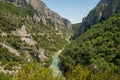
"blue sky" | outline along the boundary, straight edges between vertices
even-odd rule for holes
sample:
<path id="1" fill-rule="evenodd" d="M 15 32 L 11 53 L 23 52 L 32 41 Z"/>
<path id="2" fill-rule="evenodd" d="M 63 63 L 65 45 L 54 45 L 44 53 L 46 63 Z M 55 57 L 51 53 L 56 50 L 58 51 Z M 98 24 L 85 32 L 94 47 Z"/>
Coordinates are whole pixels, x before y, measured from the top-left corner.
<path id="1" fill-rule="evenodd" d="M 50 9 L 56 12 L 63 17 L 68 19 L 72 22 L 70 23 L 76 23 L 81 22 L 83 17 L 87 16 L 87 15 L 89 12 L 91 10 L 97 5 L 100 0 L 42 0 Z"/>

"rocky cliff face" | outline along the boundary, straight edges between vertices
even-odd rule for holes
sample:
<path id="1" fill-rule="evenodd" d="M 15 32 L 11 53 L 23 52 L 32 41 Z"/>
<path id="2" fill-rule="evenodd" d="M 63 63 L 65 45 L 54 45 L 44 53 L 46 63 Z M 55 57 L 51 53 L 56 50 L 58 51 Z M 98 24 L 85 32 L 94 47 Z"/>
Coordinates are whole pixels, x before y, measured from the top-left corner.
<path id="1" fill-rule="evenodd" d="M 74 39 L 81 35 L 82 34 L 88 29 L 95 24 L 100 22 L 101 21 L 102 21 L 109 18 L 111 16 L 118 12 L 120 9 L 120 0 L 101 0 L 96 7 L 92 10 L 90 12 L 87 16 L 87 17 L 84 18 L 80 27 L 78 33 L 73 36 L 73 40 Z"/>
<path id="2" fill-rule="evenodd" d="M 54 23 L 56 27 L 65 27 L 69 29 L 71 29 L 71 24 L 69 20 L 65 19 L 64 19 L 59 15 L 53 11 L 48 8 L 41 0 L 6 0 L 9 1 L 19 6 L 25 7 L 31 5 L 32 5 L 32 7 L 39 13 L 35 14 L 34 15 L 34 19 L 39 22 L 43 22 L 44 26 L 45 25 L 47 24 L 47 20 L 51 20 L 49 22 L 53 23 L 53 25 Z"/>

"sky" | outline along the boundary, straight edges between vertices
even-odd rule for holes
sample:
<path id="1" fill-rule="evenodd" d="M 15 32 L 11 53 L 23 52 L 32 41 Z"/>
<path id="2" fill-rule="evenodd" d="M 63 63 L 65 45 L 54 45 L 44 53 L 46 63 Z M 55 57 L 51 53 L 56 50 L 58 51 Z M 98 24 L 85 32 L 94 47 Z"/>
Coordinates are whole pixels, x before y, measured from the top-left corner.
<path id="1" fill-rule="evenodd" d="M 97 5 L 100 0 L 42 0 L 50 9 L 56 12 L 61 16 L 65 18 L 66 18 L 72 22 L 70 23 L 74 23 L 73 24 L 81 22 L 84 17 L 87 16 L 87 15 L 90 11 L 91 10 Z"/>

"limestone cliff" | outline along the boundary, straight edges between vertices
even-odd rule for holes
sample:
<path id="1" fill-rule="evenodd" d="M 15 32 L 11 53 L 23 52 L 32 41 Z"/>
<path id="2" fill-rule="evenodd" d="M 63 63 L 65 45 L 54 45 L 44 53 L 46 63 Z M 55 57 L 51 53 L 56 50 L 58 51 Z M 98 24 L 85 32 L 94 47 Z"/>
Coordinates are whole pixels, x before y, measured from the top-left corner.
<path id="1" fill-rule="evenodd" d="M 49 22 L 53 23 L 56 27 L 65 27 L 69 29 L 71 29 L 71 24 L 69 20 L 65 19 L 64 19 L 59 15 L 55 12 L 49 9 L 46 5 L 47 4 L 45 4 L 40 0 L 6 0 L 9 1 L 18 6 L 26 7 L 30 5 L 37 11 L 37 14 L 34 14 L 34 16 L 35 20 L 39 22 L 43 22 L 44 26 L 45 25 L 47 24 L 47 20 L 51 20 Z"/>
<path id="2" fill-rule="evenodd" d="M 82 22 L 78 31 L 78 33 L 73 36 L 73 39 L 77 38 L 79 36 L 89 29 L 89 28 L 95 24 L 107 19 L 111 16 L 118 12 L 120 9 L 120 0 L 101 0 L 96 7 L 92 10 L 90 12 L 87 16 L 87 17 L 84 18 Z"/>

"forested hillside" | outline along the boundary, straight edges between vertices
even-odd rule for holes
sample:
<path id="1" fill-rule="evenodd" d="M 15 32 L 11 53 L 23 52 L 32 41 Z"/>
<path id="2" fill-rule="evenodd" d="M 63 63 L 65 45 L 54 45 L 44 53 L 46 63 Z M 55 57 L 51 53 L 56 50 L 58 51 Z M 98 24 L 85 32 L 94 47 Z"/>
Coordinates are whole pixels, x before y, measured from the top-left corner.
<path id="1" fill-rule="evenodd" d="M 46 19 L 46 24 L 45 24 L 42 22 L 38 22 L 34 17 L 35 14 L 39 14 L 38 13 L 32 6 L 22 7 L 15 5 L 9 2 L 4 1 L 0 1 L 0 72 L 6 73 L 13 74 L 17 71 L 21 69 L 23 65 L 27 64 L 26 63 L 34 61 L 40 63 L 40 65 L 47 67 L 49 67 L 52 61 L 52 55 L 54 55 L 54 51 L 55 52 L 60 49 L 65 45 L 67 41 L 65 41 L 66 38 L 69 33 L 69 30 L 64 26 L 63 25 L 61 29 L 59 25 L 54 25 L 51 21 L 50 19 Z M 60 28 L 58 28 L 56 30 L 56 26 Z M 44 15 L 43 13 L 42 16 Z M 1 75 L 3 75 L 2 73 Z M 62 44 L 59 44 L 60 43 Z"/>
<path id="2" fill-rule="evenodd" d="M 79 30 L 79 26 L 80 28 L 81 23 L 76 23 L 78 24 L 72 24 L 72 29 L 75 35 Z"/>
<path id="3" fill-rule="evenodd" d="M 112 69 L 111 77 L 113 73 L 114 74 L 120 74 L 120 13 L 117 14 L 109 18 L 108 20 L 95 25 L 89 30 L 74 41 L 70 44 L 71 45 L 66 46 L 65 50 L 61 53 L 60 58 L 60 68 L 63 72 L 64 73 L 69 72 L 67 73 L 71 72 L 72 69 L 73 71 L 73 73 L 72 73 L 74 77 L 76 76 L 77 78 L 77 74 L 75 75 L 74 76 L 75 70 L 79 73 L 78 76 L 83 71 L 78 72 L 76 68 L 74 71 L 74 67 L 78 65 L 89 68 L 88 69 L 88 73 L 90 69 L 91 71 L 91 67 L 94 71 L 92 72 L 102 72 L 104 73 L 102 74 L 107 75 L 107 73 L 105 74 L 104 72 L 107 71 L 111 71 Z M 109 80 L 118 80 L 117 76 L 116 79 L 112 79 L 112 78 Z M 83 75 L 85 73 L 87 76 L 87 71 L 80 75 Z M 105 79 L 104 79 L 102 80 L 107 80 Z M 78 69 L 79 71 L 79 66 Z M 84 72 L 84 67 L 83 70 Z M 74 80 L 73 78 L 72 80 Z M 75 80 L 77 80 L 76 78 Z M 80 80 L 82 80 L 81 78 Z M 92 78 L 91 80 L 93 80 Z M 110 77 L 110 74 L 109 75 Z"/>

